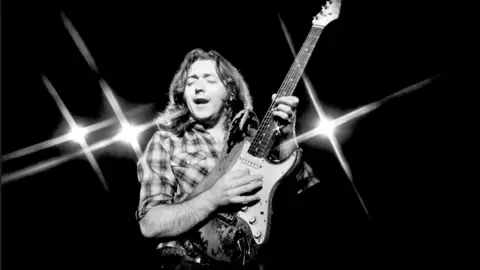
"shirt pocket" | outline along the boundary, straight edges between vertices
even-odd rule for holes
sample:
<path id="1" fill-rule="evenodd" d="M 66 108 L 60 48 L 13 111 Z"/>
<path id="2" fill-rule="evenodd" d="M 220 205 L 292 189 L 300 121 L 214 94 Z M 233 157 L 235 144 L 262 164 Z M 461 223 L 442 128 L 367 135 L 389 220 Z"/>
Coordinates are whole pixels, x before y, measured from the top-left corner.
<path id="1" fill-rule="evenodd" d="M 172 167 L 193 168 L 198 168 L 202 164 L 200 163 L 206 159 L 206 157 L 205 153 L 201 152 L 183 152 L 173 156 L 172 155 L 171 162 Z"/>
<path id="2" fill-rule="evenodd" d="M 178 185 L 175 193 L 175 197 L 174 201 L 179 202 L 184 200 L 186 195 L 192 191 L 193 189 L 206 175 L 208 173 L 205 168 L 206 155 L 202 152 L 182 152 L 171 157 L 171 164 L 172 170 L 177 180 Z"/>

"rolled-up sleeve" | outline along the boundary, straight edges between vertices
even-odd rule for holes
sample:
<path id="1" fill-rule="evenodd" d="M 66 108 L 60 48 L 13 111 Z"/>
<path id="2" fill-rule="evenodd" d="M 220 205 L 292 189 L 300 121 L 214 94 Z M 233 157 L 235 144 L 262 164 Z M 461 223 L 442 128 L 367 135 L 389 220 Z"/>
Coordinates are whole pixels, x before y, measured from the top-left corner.
<path id="1" fill-rule="evenodd" d="M 175 194 L 178 185 L 170 164 L 169 143 L 168 137 L 160 131 L 157 131 L 152 137 L 147 145 L 143 154 L 137 164 L 137 175 L 140 187 L 139 203 L 135 214 L 138 221 L 141 220 L 150 209 L 160 204 L 173 204 Z"/>

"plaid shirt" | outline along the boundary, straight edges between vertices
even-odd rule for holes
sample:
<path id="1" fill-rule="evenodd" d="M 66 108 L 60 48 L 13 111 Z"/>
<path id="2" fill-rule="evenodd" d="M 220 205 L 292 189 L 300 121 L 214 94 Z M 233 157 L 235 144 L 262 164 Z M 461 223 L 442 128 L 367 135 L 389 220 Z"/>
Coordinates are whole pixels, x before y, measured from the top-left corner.
<path id="1" fill-rule="evenodd" d="M 182 202 L 186 197 L 194 188 L 215 166 L 218 161 L 222 149 L 217 147 L 214 138 L 198 123 L 192 123 L 182 137 L 179 137 L 172 132 L 160 129 L 151 138 L 137 166 L 138 178 L 141 185 L 140 191 L 139 204 L 136 213 L 136 217 L 138 221 L 152 208 L 160 204 L 170 204 Z M 298 184 L 298 194 L 320 181 L 314 175 L 309 165 L 303 162 L 302 170 L 297 174 Z M 166 246 L 173 247 L 182 247 L 183 243 L 176 241 L 159 243 L 158 249 Z"/>

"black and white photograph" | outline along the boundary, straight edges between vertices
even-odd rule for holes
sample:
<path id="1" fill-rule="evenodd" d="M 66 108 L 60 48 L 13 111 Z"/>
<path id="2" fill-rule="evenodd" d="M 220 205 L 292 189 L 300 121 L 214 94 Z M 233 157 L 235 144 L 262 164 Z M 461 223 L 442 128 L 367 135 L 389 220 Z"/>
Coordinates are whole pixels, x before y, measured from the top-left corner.
<path id="1" fill-rule="evenodd" d="M 439 1 L 375 1 L 329 0 L 267 3 L 229 2 L 85 1 L 2 1 L 1 178 L 1 269 L 257 269 L 317 269 L 419 267 L 461 267 L 473 258 L 472 239 L 465 220 L 472 217 L 474 212 L 467 212 L 473 178 L 461 175 L 464 170 L 455 166 L 465 156 L 453 153 L 471 143 L 463 135 L 470 126 L 462 126 L 451 119 L 461 118 L 465 111 L 454 109 L 464 97 L 460 90 L 473 89 L 464 83 L 460 23 L 454 19 L 456 7 Z"/>

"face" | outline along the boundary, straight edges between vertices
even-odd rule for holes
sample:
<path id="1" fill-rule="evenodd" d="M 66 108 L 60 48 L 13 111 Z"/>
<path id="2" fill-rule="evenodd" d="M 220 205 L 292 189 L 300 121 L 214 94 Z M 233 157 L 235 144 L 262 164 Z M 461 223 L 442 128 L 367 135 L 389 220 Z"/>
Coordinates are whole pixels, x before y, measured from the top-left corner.
<path id="1" fill-rule="evenodd" d="M 224 111 L 224 101 L 227 97 L 227 90 L 217 74 L 214 61 L 210 60 L 200 60 L 192 64 L 188 72 L 186 86 L 184 94 L 188 108 L 194 118 L 199 121 L 210 125 L 214 125 L 222 118 Z"/>

